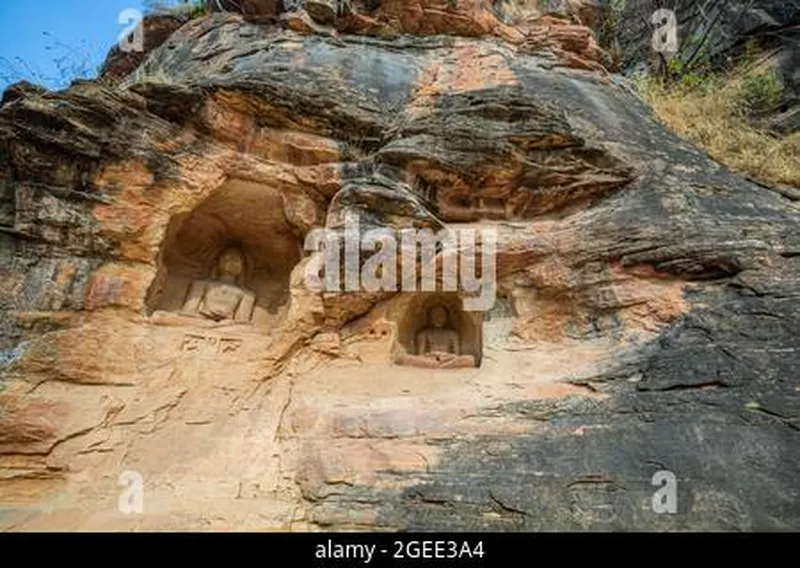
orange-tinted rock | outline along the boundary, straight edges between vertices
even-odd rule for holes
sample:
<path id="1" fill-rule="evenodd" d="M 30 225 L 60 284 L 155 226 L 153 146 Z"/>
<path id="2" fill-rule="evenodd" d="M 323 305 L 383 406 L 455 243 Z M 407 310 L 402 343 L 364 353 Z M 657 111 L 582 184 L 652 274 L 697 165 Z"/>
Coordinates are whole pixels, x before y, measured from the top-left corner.
<path id="1" fill-rule="evenodd" d="M 117 86 L 84 81 L 59 94 L 18 85 L 0 108 L 0 515 L 2 528 L 27 529 L 507 530 L 784 528 L 795 523 L 796 450 L 799 214 L 786 198 L 736 177 L 662 128 L 635 99 L 603 78 L 602 55 L 587 28 L 527 2 L 513 15 L 481 1 L 387 1 L 370 9 L 362 1 L 332 8 L 280 12 L 278 2 L 243 2 L 243 14 L 214 14 L 188 22 L 156 50 Z M 358 215 L 361 237 L 378 228 L 382 237 L 414 229 L 477 231 L 493 297 L 484 310 L 468 311 L 466 290 L 423 289 L 418 273 L 406 289 L 314 289 L 318 229 L 343 229 Z M 674 517 L 640 509 L 653 496 L 652 473 L 672 467 L 695 506 Z M 424 369 L 400 365 L 408 355 L 425 357 L 419 337 L 460 352 L 468 367 Z M 145 515 L 127 515 L 118 502 L 131 471 L 142 475 Z M 454 248 L 421 243 L 437 254 L 432 281 L 442 285 L 446 264 L 471 248 L 461 239 Z M 436 305 L 446 311 L 446 337 L 429 332 Z M 351 274 L 357 275 L 378 248 L 366 240 Z M 401 255 L 380 265 L 380 277 L 405 267 Z"/>
<path id="2" fill-rule="evenodd" d="M 139 66 L 149 53 L 164 43 L 174 31 L 180 27 L 184 22 L 180 17 L 169 15 L 156 15 L 147 15 L 142 22 L 141 32 L 143 43 L 143 50 L 138 52 L 124 52 L 117 45 L 110 51 L 100 70 L 100 77 L 115 82 L 121 80 Z"/>

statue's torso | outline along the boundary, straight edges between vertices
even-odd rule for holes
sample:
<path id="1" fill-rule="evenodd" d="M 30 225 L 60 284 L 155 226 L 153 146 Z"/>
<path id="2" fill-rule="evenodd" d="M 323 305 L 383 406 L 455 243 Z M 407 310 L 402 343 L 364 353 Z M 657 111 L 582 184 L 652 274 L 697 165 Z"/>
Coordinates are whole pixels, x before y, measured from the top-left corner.
<path id="1" fill-rule="evenodd" d="M 422 355 L 432 352 L 447 353 L 455 353 L 455 345 L 458 341 L 458 335 L 454 330 L 442 328 L 428 328 L 420 332 L 423 348 Z"/>
<path id="2" fill-rule="evenodd" d="M 200 308 L 200 313 L 205 316 L 215 320 L 228 319 L 233 319 L 237 308 L 246 292 L 236 285 L 212 282 L 206 284 L 204 296 Z"/>

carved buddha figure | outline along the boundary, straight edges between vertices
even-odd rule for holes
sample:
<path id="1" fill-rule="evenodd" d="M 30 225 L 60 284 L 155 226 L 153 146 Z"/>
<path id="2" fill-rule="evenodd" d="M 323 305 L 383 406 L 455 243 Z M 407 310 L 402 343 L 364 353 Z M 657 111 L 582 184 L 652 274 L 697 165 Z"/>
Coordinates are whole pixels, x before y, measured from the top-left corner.
<path id="1" fill-rule="evenodd" d="M 186 300 L 183 307 L 183 311 L 190 314 L 202 316 L 215 321 L 232 320 L 239 322 L 249 322 L 252 316 L 256 298 L 254 293 L 246 289 L 241 285 L 245 267 L 244 256 L 238 248 L 230 247 L 221 254 L 218 260 L 216 273 L 213 280 L 195 281 L 191 286 Z"/>
<path id="2" fill-rule="evenodd" d="M 449 326 L 447 309 L 440 305 L 436 305 L 429 312 L 429 325 L 418 332 L 415 340 L 416 355 L 406 355 L 401 362 L 403 364 L 428 368 L 444 368 L 475 367 L 474 355 L 461 354 L 460 338 L 458 332 Z"/>

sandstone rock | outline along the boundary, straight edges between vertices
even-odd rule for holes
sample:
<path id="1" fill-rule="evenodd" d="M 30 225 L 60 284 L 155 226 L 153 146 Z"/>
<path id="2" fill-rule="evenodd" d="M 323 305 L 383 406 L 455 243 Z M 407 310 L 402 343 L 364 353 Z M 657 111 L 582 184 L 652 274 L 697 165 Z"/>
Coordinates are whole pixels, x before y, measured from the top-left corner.
<path id="1" fill-rule="evenodd" d="M 527 35 L 522 48 L 529 52 L 534 53 L 547 49 L 559 55 L 570 67 L 603 71 L 605 65 L 609 60 L 609 56 L 599 47 L 591 30 L 583 25 L 572 24 L 568 19 L 546 16 L 537 20 L 535 25 Z"/>
<path id="2" fill-rule="evenodd" d="M 297 3 L 286 0 L 221 0 L 214 9 L 218 7 L 225 11 L 238 12 L 242 14 L 251 21 L 258 22 L 268 22 L 273 21 L 280 12 L 284 4 L 292 4 Z"/>
<path id="3" fill-rule="evenodd" d="M 338 5 L 340 4 L 339 0 L 306 0 L 305 5 L 305 9 L 314 20 L 322 24 L 329 25 L 333 24 L 337 16 L 341 12 Z"/>
<path id="4" fill-rule="evenodd" d="M 83 82 L 57 94 L 22 85 L 6 94 L 0 113 L 0 522 L 3 529 L 534 530 L 792 529 L 800 523 L 797 495 L 800 303 L 800 210 L 780 193 L 738 177 L 656 123 L 642 104 L 608 78 L 586 28 L 550 17 L 505 23 L 483 2 L 386 2 L 376 6 L 354 1 L 352 13 L 334 20 L 339 37 L 256 22 L 276 19 L 278 3 L 248 2 L 248 14 L 215 14 L 186 23 L 117 85 Z M 357 213 L 359 231 L 448 228 L 495 232 L 496 303 L 484 311 L 468 312 L 464 290 L 316 290 L 308 285 L 314 228 L 341 229 Z M 423 370 L 395 364 L 403 354 L 418 354 L 415 339 L 435 305 L 444 305 L 465 354 L 474 354 L 477 368 Z M 678 515 L 659 515 L 651 509 L 654 473 L 669 469 L 678 479 Z M 125 515 L 117 506 L 125 471 L 142 474 L 145 514 Z M 434 253 L 439 267 L 468 249 L 463 242 Z M 250 316 L 233 321 L 224 314 L 252 299 Z M 193 287 L 209 305 L 193 310 L 186 300 Z M 233 246 L 243 253 L 230 272 L 223 252 Z"/>
<path id="5" fill-rule="evenodd" d="M 107 56 L 99 72 L 100 77 L 113 81 L 119 81 L 139 66 L 151 51 L 165 42 L 173 32 L 186 22 L 178 16 L 167 14 L 155 14 L 146 16 L 141 25 L 141 31 L 143 42 L 143 50 L 139 52 L 124 53 L 118 46 L 114 46 Z"/>

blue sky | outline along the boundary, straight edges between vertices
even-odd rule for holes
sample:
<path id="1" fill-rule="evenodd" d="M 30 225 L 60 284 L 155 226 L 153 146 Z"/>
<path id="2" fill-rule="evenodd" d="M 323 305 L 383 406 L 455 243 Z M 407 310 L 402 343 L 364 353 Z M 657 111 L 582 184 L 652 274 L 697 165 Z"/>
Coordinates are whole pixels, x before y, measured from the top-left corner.
<path id="1" fill-rule="evenodd" d="M 127 8 L 142 9 L 142 0 L 0 0 L 0 92 L 11 82 L 24 79 L 53 88 L 65 87 L 76 74 L 95 76 L 97 69 L 125 26 L 118 22 L 121 11 Z"/>

